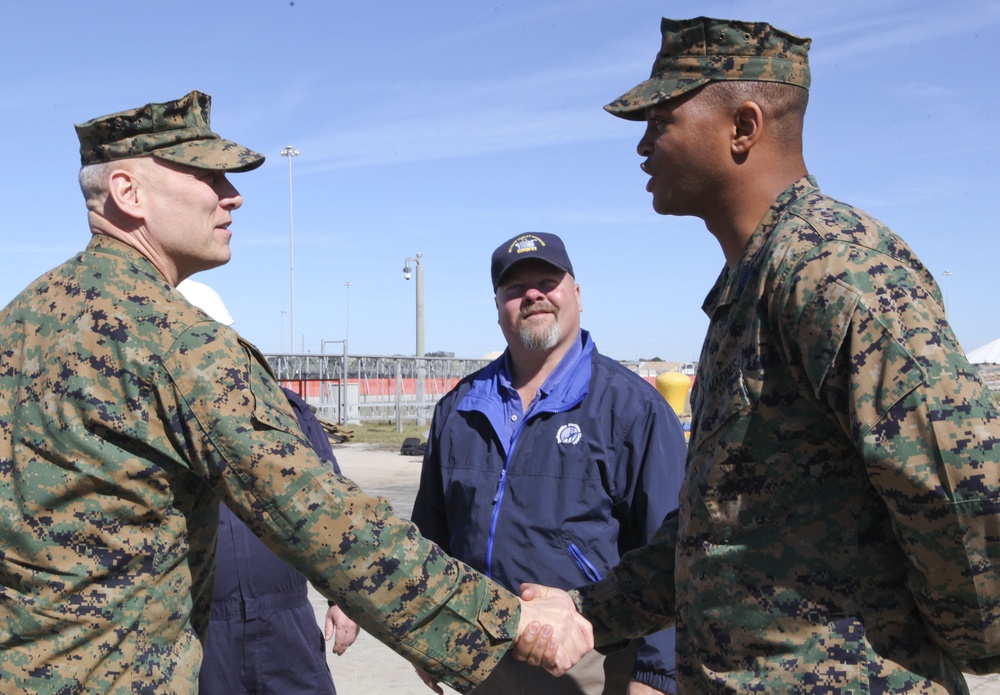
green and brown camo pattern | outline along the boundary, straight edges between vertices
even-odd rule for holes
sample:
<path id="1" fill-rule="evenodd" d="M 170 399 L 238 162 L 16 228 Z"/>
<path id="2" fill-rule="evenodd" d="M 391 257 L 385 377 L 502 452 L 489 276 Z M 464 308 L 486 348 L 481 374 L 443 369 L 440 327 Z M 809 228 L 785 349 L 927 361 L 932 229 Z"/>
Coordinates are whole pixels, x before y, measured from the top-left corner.
<path id="1" fill-rule="evenodd" d="M 404 656 L 463 693 L 485 678 L 514 639 L 520 614 L 516 598 L 422 538 L 412 524 L 396 518 L 386 500 L 370 496 L 323 465 L 312 450 L 261 354 L 231 329 L 213 321 L 185 301 L 138 251 L 98 234 L 84 252 L 36 280 L 0 313 L 0 566 L 0 691 L 21 693 L 195 693 L 210 605 L 218 503 L 225 502 L 280 555 L 369 632 Z"/>
<path id="2" fill-rule="evenodd" d="M 654 62 L 650 78 L 604 107 L 611 114 L 629 120 L 645 120 L 645 109 L 681 95 L 710 82 L 736 80 L 779 82 L 809 88 L 811 79 L 807 53 L 811 42 L 809 38 L 801 38 L 775 28 L 766 23 L 700 17 L 687 20 L 661 19 L 662 44 Z"/>
<path id="3" fill-rule="evenodd" d="M 809 176 L 782 193 L 761 222 L 736 266 L 722 274 L 703 307 L 711 319 L 692 396 L 693 426 L 679 512 L 646 548 L 630 553 L 605 582 L 578 590 L 577 603 L 594 623 L 599 645 L 676 624 L 678 693 L 845 693 L 850 692 L 967 693 L 962 671 L 991 672 L 1000 668 L 1000 411 L 959 345 L 945 317 L 940 289 L 903 239 L 865 213 L 824 196 Z"/>
<path id="4" fill-rule="evenodd" d="M 142 107 L 100 117 L 75 126 L 80 143 L 81 165 L 86 165 L 142 156 L 154 156 L 167 160 L 200 168 L 244 173 L 263 164 L 264 156 L 234 142 L 222 138 L 210 129 L 211 97 L 196 90 L 179 99 L 163 103 L 151 103 Z"/>

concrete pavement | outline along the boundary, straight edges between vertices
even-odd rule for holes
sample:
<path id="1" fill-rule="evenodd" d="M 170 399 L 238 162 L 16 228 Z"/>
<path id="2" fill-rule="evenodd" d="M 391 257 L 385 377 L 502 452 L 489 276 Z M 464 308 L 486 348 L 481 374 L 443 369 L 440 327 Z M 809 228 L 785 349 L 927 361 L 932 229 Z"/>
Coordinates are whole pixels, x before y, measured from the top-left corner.
<path id="1" fill-rule="evenodd" d="M 373 638 L 363 632 L 352 647 L 342 656 L 329 655 L 328 661 L 339 695 L 425 695 L 431 692 L 416 676 L 409 663 Z M 344 474 L 370 493 L 389 498 L 398 516 L 409 517 L 418 484 L 421 460 L 417 457 L 405 457 L 393 452 L 376 451 L 361 444 L 344 444 L 333 447 Z M 1000 695 L 1000 673 L 984 677 L 967 676 L 970 692 L 974 695 Z M 326 610 L 326 601 L 311 589 L 310 597 L 321 623 Z M 454 694 L 454 690 L 444 687 L 445 693 Z"/>

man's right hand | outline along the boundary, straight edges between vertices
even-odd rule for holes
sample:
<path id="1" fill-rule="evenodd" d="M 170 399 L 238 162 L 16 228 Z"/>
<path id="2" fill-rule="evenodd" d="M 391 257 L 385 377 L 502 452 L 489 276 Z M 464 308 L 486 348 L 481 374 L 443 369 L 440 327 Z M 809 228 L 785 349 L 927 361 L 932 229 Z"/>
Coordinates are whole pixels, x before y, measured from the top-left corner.
<path id="1" fill-rule="evenodd" d="M 518 628 L 518 636 L 512 648 L 513 658 L 534 665 L 541 665 L 554 676 L 561 676 L 594 647 L 593 630 L 591 624 L 577 612 L 575 605 L 567 593 L 559 589 L 526 583 L 521 585 L 521 616 Z"/>

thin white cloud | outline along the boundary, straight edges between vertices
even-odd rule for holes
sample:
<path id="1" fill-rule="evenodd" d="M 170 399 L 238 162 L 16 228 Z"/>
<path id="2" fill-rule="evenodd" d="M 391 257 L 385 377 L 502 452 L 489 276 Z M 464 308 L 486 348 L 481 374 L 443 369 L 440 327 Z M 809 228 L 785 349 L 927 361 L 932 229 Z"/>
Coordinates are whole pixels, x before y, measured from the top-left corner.
<path id="1" fill-rule="evenodd" d="M 927 61 L 960 60 L 961 47 L 953 45 L 950 40 L 960 35 L 978 34 L 982 41 L 990 40 L 995 26 L 1000 23 L 1000 1 L 958 3 L 921 3 L 918 9 L 910 3 L 896 2 L 882 8 L 882 14 L 870 16 L 865 21 L 841 22 L 823 27 L 828 40 L 814 45 L 811 53 L 813 61 L 837 60 L 838 66 L 855 65 L 862 61 L 871 66 L 871 55 L 925 44 Z M 875 79 L 887 79 L 892 76 L 872 74 Z M 837 7 L 837 15 L 843 16 L 843 7 Z M 919 71 L 920 65 L 913 65 L 914 70 Z"/>
<path id="2" fill-rule="evenodd" d="M 562 70 L 534 71 L 499 80 L 486 81 L 409 83 L 381 86 L 377 95 L 366 88 L 351 96 L 353 103 L 381 105 L 349 111 L 325 125 L 326 132 L 300 138 L 297 146 L 308 147 L 311 161 L 302 170 L 317 171 L 381 165 L 387 161 L 410 162 L 474 157 L 499 152 L 620 138 L 624 134 L 600 107 L 620 86 L 602 88 L 602 84 L 625 85 L 636 73 L 633 63 L 616 64 L 598 60 L 593 63 Z"/>

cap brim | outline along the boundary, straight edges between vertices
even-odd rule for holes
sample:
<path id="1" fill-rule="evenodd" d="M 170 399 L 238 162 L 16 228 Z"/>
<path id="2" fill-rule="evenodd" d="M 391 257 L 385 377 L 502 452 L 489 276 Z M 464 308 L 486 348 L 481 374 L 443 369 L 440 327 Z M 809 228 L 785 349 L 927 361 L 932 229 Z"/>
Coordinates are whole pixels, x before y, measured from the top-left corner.
<path id="1" fill-rule="evenodd" d="M 186 142 L 152 151 L 151 155 L 170 161 L 199 168 L 232 172 L 244 172 L 252 170 L 263 164 L 265 156 L 229 140 L 218 138 L 213 138 Z"/>
<path id="2" fill-rule="evenodd" d="M 500 274 L 494 283 L 494 292 L 498 289 L 502 283 L 504 278 L 509 274 L 511 270 L 519 264 L 525 261 L 532 260 L 543 262 L 555 268 L 571 275 L 575 279 L 574 273 L 572 269 L 568 268 L 561 264 L 548 259 L 543 259 L 532 256 L 528 256 L 514 261 Z"/>
<path id="3" fill-rule="evenodd" d="M 627 120 L 641 121 L 646 119 L 646 109 L 682 95 L 712 81 L 708 78 L 700 77 L 691 79 L 670 79 L 652 78 L 641 83 L 628 92 L 604 107 L 604 109 L 613 115 Z"/>

